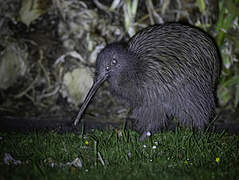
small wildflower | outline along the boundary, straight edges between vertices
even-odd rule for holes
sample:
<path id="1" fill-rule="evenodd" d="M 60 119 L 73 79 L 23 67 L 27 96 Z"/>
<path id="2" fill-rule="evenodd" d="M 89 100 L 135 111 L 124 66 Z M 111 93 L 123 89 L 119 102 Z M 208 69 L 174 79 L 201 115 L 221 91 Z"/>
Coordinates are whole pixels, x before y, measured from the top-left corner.
<path id="1" fill-rule="evenodd" d="M 219 163 L 220 161 L 220 157 L 216 157 L 216 162 Z"/>
<path id="2" fill-rule="evenodd" d="M 146 145 L 144 143 L 143 147 L 146 148 Z"/>
<path id="3" fill-rule="evenodd" d="M 153 143 L 156 145 L 158 145 L 158 142 L 156 141 Z"/>
<path id="4" fill-rule="evenodd" d="M 86 140 L 85 143 L 87 145 L 90 143 Z"/>
<path id="5" fill-rule="evenodd" d="M 149 130 L 146 135 L 149 136 L 151 136 L 151 132 Z"/>
<path id="6" fill-rule="evenodd" d="M 54 168 L 56 165 L 56 163 L 52 162 L 48 165 L 52 168 Z"/>
<path id="7" fill-rule="evenodd" d="M 128 157 L 131 158 L 132 154 L 131 156 L 131 152 L 128 152 Z"/>
<path id="8" fill-rule="evenodd" d="M 122 131 L 118 131 L 118 137 L 122 137 L 123 135 Z"/>
<path id="9" fill-rule="evenodd" d="M 156 148 L 155 144 L 153 147 L 152 145 L 152 149 L 156 149 Z"/>

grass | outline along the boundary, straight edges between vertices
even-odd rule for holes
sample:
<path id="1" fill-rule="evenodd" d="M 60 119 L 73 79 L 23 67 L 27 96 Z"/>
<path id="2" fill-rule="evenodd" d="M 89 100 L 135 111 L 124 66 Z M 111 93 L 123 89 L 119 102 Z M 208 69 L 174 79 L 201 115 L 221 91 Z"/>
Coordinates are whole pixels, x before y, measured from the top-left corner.
<path id="1" fill-rule="evenodd" d="M 44 134 L 36 133 L 29 134 L 5 133 L 1 133 L 0 148 L 0 179 L 100 179 L 146 179 L 144 178 L 154 179 L 237 179 L 239 172 L 239 137 L 225 134 L 200 133 L 189 130 L 179 129 L 175 132 L 161 132 L 149 138 L 144 142 L 138 142 L 139 135 L 132 131 L 95 131 L 84 136 L 72 134 L 65 134 L 61 135 L 53 132 Z M 13 164 L 7 165 L 3 160 L 6 155 L 5 153 L 9 153 L 15 160 L 20 160 L 21 164 L 15 165 Z M 78 157 L 83 167 L 68 164 Z"/>

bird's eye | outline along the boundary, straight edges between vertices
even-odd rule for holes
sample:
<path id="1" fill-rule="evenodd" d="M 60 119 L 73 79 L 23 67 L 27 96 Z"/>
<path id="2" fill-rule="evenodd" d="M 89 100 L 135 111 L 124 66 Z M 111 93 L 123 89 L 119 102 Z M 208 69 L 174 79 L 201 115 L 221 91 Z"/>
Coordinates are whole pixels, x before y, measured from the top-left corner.
<path id="1" fill-rule="evenodd" d="M 115 65 L 117 64 L 117 60 L 114 58 L 113 57 L 112 64 Z"/>
<path id="2" fill-rule="evenodd" d="M 106 70 L 109 71 L 110 70 L 110 66 L 106 66 Z"/>

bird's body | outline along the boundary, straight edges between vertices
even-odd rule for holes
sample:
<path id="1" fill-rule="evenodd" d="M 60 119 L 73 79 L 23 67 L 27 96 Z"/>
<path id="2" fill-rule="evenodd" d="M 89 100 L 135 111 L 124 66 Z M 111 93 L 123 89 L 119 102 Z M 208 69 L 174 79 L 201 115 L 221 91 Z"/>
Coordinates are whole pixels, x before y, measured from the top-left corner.
<path id="1" fill-rule="evenodd" d="M 83 112 L 90 99 L 98 87 L 104 80 L 108 80 L 111 92 L 120 98 L 128 101 L 131 107 L 131 112 L 128 118 L 134 120 L 136 129 L 141 132 L 156 132 L 158 129 L 166 127 L 174 118 L 180 123 L 188 127 L 192 126 L 203 130 L 213 116 L 214 116 L 216 83 L 220 73 L 220 66 L 219 55 L 212 39 L 205 33 L 195 28 L 177 23 L 170 23 L 168 24 L 151 26 L 140 31 L 126 43 L 114 43 L 106 46 L 98 56 L 96 63 L 96 72 L 95 81 L 96 87 L 90 92 L 80 114 Z"/>

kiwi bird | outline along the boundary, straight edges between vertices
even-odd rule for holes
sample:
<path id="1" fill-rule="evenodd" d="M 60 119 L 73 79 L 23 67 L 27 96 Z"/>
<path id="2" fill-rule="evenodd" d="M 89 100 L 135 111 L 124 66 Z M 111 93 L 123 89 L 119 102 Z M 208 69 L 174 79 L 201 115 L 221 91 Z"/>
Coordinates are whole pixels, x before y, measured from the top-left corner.
<path id="1" fill-rule="evenodd" d="M 206 127 L 215 114 L 215 96 L 216 86 L 220 73 L 220 60 L 218 52 L 214 42 L 206 33 L 194 27 L 177 23 L 168 23 L 163 25 L 154 25 L 141 30 L 126 42 L 118 42 L 107 45 L 99 54 L 96 61 L 96 70 L 94 83 L 87 96 L 74 123 L 75 126 L 79 121 L 90 100 L 100 85 L 105 81 L 109 81 L 109 88 L 112 94 L 129 103 L 131 110 L 127 118 L 134 121 L 135 128 L 138 132 L 142 133 L 141 140 L 145 138 L 147 132 L 155 133 L 160 129 L 167 127 L 175 120 L 182 125 L 188 127 L 194 127 L 202 131 Z"/>

